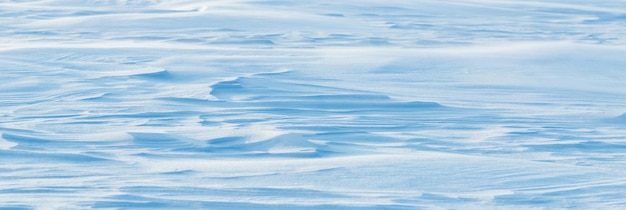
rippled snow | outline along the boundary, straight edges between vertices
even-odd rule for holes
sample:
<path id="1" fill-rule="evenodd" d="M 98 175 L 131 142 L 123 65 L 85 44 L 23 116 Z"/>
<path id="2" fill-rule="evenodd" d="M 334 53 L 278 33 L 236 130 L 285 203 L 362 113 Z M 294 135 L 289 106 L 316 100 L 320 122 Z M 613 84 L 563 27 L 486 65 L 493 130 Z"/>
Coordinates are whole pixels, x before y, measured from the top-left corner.
<path id="1" fill-rule="evenodd" d="M 316 1 L 248 0 L 234 1 L 152 0 L 84 1 L 48 0 L 0 1 L 0 198 L 1 209 L 157 209 L 495 209 L 597 209 L 618 208 L 626 205 L 626 130 L 626 64 L 625 53 L 626 4 L 621 1 L 483 1 L 479 0 L 439 1 Z"/>

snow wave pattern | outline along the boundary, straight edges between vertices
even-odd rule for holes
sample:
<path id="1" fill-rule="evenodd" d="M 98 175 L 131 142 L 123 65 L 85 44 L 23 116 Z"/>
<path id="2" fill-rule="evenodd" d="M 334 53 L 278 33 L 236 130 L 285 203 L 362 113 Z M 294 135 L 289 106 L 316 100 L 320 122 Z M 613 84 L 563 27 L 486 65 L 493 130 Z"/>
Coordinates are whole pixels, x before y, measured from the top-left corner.
<path id="1" fill-rule="evenodd" d="M 299 2 L 275 0 L 213 2 L 152 0 L 96 1 L 0 1 L 0 208 L 5 209 L 213 209 L 438 209 L 616 208 L 624 205 L 626 131 L 625 89 L 624 6 L 621 1 L 473 1 L 331 1 Z"/>

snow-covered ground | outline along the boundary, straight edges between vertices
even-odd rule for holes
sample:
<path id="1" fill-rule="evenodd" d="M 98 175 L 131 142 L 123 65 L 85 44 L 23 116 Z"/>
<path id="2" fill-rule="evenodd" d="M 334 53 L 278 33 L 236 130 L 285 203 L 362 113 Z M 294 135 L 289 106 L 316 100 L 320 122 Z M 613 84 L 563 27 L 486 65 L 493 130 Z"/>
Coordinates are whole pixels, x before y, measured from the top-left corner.
<path id="1" fill-rule="evenodd" d="M 189 0 L 2 0 L 0 4 L 0 209 L 264 209 L 615 209 L 626 206 L 626 2 L 622 0 L 589 1 L 577 0 L 455 0 L 451 1 L 357 0 L 334 1 L 250 0 L 209 1 Z"/>

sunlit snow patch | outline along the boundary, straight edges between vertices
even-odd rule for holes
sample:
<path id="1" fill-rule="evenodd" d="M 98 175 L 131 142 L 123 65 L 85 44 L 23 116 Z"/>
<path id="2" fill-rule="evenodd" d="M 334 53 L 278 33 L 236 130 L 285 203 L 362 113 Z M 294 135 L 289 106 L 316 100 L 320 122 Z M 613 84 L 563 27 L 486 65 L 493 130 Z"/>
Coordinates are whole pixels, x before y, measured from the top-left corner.
<path id="1" fill-rule="evenodd" d="M 15 146 L 18 145 L 17 143 L 8 141 L 3 138 L 0 135 L 0 149 L 4 149 L 6 150 L 10 149 Z"/>

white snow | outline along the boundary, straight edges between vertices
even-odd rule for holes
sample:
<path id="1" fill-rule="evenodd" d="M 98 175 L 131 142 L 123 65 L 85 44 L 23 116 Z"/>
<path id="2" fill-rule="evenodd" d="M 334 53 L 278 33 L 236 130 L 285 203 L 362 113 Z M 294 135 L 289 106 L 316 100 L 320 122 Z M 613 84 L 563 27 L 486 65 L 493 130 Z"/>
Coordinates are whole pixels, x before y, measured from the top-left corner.
<path id="1" fill-rule="evenodd" d="M 626 58 L 626 3 L 622 1 L 499 0 L 411 1 L 326 1 L 247 0 L 227 1 L 167 0 L 41 0 L 19 1 L 0 1 L 0 209 L 410 209 L 616 209 L 626 206 L 626 130 Z"/>

